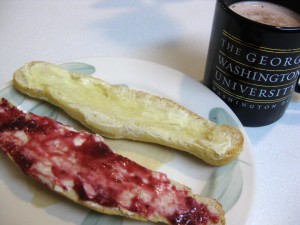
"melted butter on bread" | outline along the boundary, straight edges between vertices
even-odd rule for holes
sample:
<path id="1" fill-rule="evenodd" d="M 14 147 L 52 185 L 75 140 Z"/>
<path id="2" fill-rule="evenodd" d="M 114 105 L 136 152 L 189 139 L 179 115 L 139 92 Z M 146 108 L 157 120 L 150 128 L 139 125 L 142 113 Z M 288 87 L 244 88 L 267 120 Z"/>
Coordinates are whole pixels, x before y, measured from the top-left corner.
<path id="1" fill-rule="evenodd" d="M 223 165 L 228 163 L 237 157 L 242 150 L 243 144 L 243 137 L 241 133 L 238 129 L 224 125 L 219 125 L 207 120 L 170 100 L 156 96 L 140 91 L 134 90 L 118 85 L 112 85 L 100 79 L 89 76 L 72 73 L 56 65 L 44 62 L 30 62 L 15 72 L 13 81 L 16 88 L 22 92 L 31 96 L 48 101 L 64 110 L 72 117 L 77 120 L 90 129 L 104 136 L 112 138 L 121 138 L 155 143 L 188 152 L 200 158 L 206 162 L 213 165 Z"/>

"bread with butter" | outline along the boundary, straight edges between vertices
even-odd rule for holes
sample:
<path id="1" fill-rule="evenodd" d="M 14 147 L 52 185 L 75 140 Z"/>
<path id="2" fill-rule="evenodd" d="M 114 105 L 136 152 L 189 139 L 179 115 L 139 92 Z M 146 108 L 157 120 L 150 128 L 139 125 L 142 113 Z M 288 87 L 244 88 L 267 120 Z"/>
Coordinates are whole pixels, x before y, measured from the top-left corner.
<path id="1" fill-rule="evenodd" d="M 238 157 L 243 147 L 243 135 L 238 129 L 225 125 L 218 125 L 202 117 L 174 102 L 168 99 L 140 91 L 131 89 L 118 85 L 113 85 L 94 77 L 71 72 L 51 63 L 37 61 L 33 61 L 23 66 L 14 73 L 13 80 L 14 86 L 21 92 L 30 96 L 47 101 L 63 109 L 65 112 L 91 130 L 103 136 L 117 139 L 121 138 L 154 143 L 163 145 L 190 153 L 198 157 L 209 164 L 217 166 L 225 165 Z"/>

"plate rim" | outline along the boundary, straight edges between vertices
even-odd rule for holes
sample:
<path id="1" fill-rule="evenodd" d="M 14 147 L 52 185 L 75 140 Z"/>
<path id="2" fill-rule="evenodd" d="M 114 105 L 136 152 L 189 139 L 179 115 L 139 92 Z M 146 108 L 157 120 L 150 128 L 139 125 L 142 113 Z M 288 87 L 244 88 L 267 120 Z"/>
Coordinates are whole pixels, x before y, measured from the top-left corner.
<path id="1" fill-rule="evenodd" d="M 200 82 L 195 80 L 182 72 L 169 67 L 165 65 L 159 64 L 155 62 L 143 60 L 141 59 L 122 57 L 83 57 L 85 58 L 81 58 L 65 60 L 55 63 L 56 64 L 60 64 L 68 62 L 81 62 L 97 60 L 103 60 L 103 59 L 115 61 L 113 60 L 124 60 L 129 61 L 149 64 L 149 63 L 154 66 L 164 67 L 165 68 L 175 72 L 179 74 L 183 77 L 185 77 L 196 82 L 200 85 L 205 88 L 213 94 L 215 94 Z M 249 206 L 250 204 L 249 210 L 247 214 L 245 222 L 249 224 L 252 213 L 253 214 L 256 192 L 256 171 L 255 160 L 254 155 L 249 152 L 247 152 L 251 155 L 252 171 L 252 180 L 255 182 L 251 184 L 253 185 L 252 194 L 253 198 L 249 200 Z M 246 148 L 250 150 L 247 151 L 252 151 L 252 145 L 250 140 L 244 128 L 241 123 L 236 116 L 234 118 L 238 125 L 238 128 L 242 131 L 243 135 L 244 135 Z M 12 86 L 14 85 L 13 84 L 12 80 L 7 82 L 0 85 L 0 90 L 11 85 Z M 233 111 L 224 103 L 224 105 L 226 105 L 226 109 L 230 109 L 228 110 L 234 115 Z M 98 77 L 99 77 L 96 72 L 93 76 Z M 215 96 L 216 98 L 220 98 L 216 95 Z"/>

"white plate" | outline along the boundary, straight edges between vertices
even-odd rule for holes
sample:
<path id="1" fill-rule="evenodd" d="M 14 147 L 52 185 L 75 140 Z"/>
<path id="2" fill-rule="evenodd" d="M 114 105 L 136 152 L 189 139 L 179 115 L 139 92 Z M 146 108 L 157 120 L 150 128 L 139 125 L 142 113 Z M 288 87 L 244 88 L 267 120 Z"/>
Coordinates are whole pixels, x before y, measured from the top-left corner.
<path id="1" fill-rule="evenodd" d="M 198 159 L 190 155 L 156 145 L 118 140 L 114 141 L 108 140 L 109 144 L 116 152 L 125 155 L 147 167 L 166 173 L 172 179 L 180 182 L 192 188 L 193 192 L 199 194 L 215 198 L 221 202 L 226 212 L 227 225 L 243 225 L 249 222 L 255 194 L 255 167 L 250 142 L 240 122 L 226 104 L 207 88 L 198 82 L 179 72 L 163 66 L 148 62 L 133 59 L 117 58 L 86 58 L 59 63 L 64 67 L 73 71 L 95 76 L 114 84 L 122 84 L 134 89 L 144 90 L 153 94 L 169 98 L 197 113 L 218 123 L 226 123 L 240 128 L 245 136 L 245 143 L 244 150 L 238 160 L 222 167 L 214 167 L 207 165 Z M 93 212 L 49 191 L 26 176 L 1 154 L 0 157 L 0 224 L 18 224 L 33 225 L 37 224 L 50 225 L 68 225 L 72 224 L 83 225 L 98 225 L 103 224 L 108 225 L 151 224 L 115 216 L 108 216 Z M 11 83 L 0 87 L 0 97 L 5 97 L 24 110 L 33 112 L 37 114 L 49 116 L 63 123 L 71 125 L 78 129 L 82 127 L 57 108 L 42 101 L 31 99 L 21 94 L 14 89 Z"/>

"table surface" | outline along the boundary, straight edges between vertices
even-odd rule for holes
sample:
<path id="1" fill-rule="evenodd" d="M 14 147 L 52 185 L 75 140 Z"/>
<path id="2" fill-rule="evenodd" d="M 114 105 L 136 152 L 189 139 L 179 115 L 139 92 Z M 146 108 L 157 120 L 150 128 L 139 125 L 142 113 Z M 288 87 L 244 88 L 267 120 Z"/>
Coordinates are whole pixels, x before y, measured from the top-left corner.
<path id="1" fill-rule="evenodd" d="M 204 70 L 215 4 L 214 0 L 188 0 L 184 1 L 176 0 L 171 1 L 155 0 L 84 0 L 45 1 L 29 0 L 25 1 L 9 0 L 1 0 L 0 5 L 0 85 L 11 80 L 13 72 L 27 62 L 34 60 L 42 60 L 50 62 L 58 62 L 70 59 L 98 56 L 111 56 L 135 58 L 159 63 L 180 71 L 200 82 L 203 78 Z M 252 218 L 250 225 L 265 225 L 300 224 L 299 208 L 300 204 L 300 168 L 299 163 L 300 105 L 299 101 L 292 101 L 289 105 L 285 114 L 281 119 L 272 125 L 256 128 L 244 127 L 252 143 L 257 170 L 257 191 Z M 299 96 L 295 94 L 294 98 L 299 100 Z"/>

